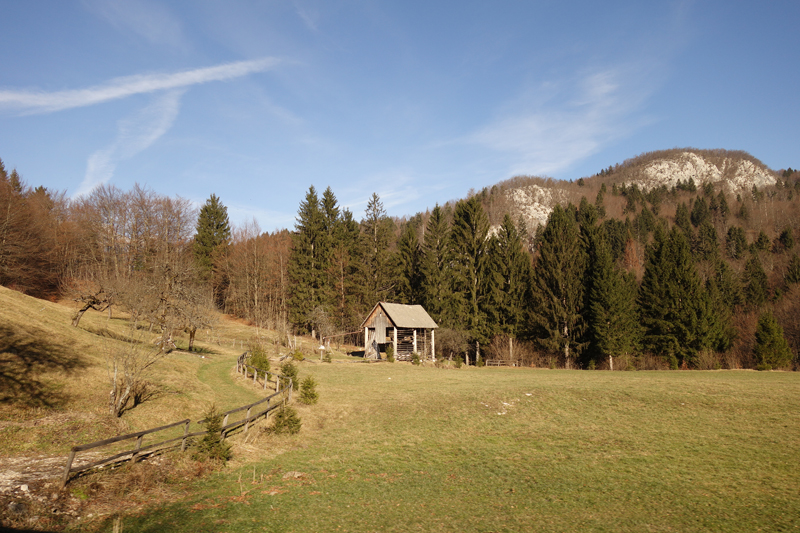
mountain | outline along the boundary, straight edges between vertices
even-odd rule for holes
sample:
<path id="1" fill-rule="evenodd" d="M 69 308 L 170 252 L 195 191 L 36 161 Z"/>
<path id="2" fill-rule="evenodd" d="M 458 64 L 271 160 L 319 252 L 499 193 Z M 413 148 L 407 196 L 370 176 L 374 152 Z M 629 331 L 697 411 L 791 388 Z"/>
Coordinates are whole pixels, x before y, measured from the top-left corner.
<path id="1" fill-rule="evenodd" d="M 494 198 L 489 212 L 494 226 L 500 223 L 493 214 L 506 210 L 511 213 L 515 220 L 524 220 L 529 230 L 545 224 L 550 213 L 555 205 L 570 202 L 577 205 L 584 196 L 593 202 L 603 183 L 611 191 L 613 185 L 629 187 L 634 185 L 644 192 L 661 187 L 671 189 L 692 181 L 697 188 L 709 183 L 731 195 L 735 195 L 752 190 L 753 186 L 759 189 L 776 184 L 778 177 L 777 173 L 749 154 L 741 151 L 709 150 L 687 148 L 648 152 L 603 170 L 591 177 L 581 179 L 576 182 L 557 181 L 549 178 L 518 177 L 502 182 L 491 189 Z"/>

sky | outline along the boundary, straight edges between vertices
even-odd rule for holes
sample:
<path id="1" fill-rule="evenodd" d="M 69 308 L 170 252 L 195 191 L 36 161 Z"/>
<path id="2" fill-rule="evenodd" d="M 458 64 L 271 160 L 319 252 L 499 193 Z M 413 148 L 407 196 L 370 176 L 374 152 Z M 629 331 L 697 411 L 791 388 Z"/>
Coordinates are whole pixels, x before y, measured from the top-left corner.
<path id="1" fill-rule="evenodd" d="M 774 170 L 800 166 L 800 1 L 749 1 L 442 1 L 298 0 L 294 1 L 10 0 L 0 2 L 0 159 L 27 183 L 78 198 L 103 183 L 128 190 L 138 183 L 166 196 L 181 196 L 201 206 L 212 193 L 219 197 L 237 227 L 255 220 L 263 232 L 294 227 L 298 207 L 312 184 L 320 193 L 328 186 L 359 221 L 373 191 L 379 195 L 389 216 L 411 215 L 520 174 L 575 180 L 648 151 L 684 147 L 747 151 Z"/>

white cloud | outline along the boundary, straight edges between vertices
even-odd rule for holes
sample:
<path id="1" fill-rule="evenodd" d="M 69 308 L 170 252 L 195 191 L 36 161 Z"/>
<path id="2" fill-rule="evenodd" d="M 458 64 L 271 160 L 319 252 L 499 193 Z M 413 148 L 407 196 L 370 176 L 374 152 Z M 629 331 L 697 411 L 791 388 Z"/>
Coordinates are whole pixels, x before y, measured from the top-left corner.
<path id="1" fill-rule="evenodd" d="M 213 81 L 222 81 L 244 76 L 252 73 L 261 72 L 273 67 L 280 62 L 275 58 L 263 58 L 256 60 L 251 60 L 228 63 L 211 67 L 189 70 L 168 74 L 152 74 L 128 76 L 113 79 L 103 84 L 81 89 L 52 92 L 32 91 L 16 91 L 0 90 L 0 107 L 20 109 L 27 113 L 45 113 L 92 105 L 123 98 L 137 94 L 149 93 L 164 90 L 181 88 Z"/>
<path id="2" fill-rule="evenodd" d="M 165 6 L 146 0 L 84 0 L 83 4 L 90 11 L 104 19 L 116 28 L 130 31 L 154 45 L 165 45 L 185 52 L 189 47 L 180 22 Z"/>
<path id="3" fill-rule="evenodd" d="M 172 126 L 177 117 L 180 106 L 180 99 L 184 91 L 179 89 L 170 91 L 161 96 L 155 101 L 134 115 L 119 121 L 117 137 L 111 145 L 95 152 L 89 157 L 85 176 L 75 195 L 76 197 L 89 193 L 96 187 L 107 182 L 112 178 L 117 165 L 121 161 L 132 157 L 146 149 L 167 132 Z"/>
<path id="4" fill-rule="evenodd" d="M 557 102 L 552 96 L 553 84 L 549 82 L 543 85 L 551 97 L 524 111 L 526 102 L 514 102 L 514 112 L 505 113 L 467 138 L 466 142 L 482 145 L 501 154 L 507 161 L 509 174 L 547 175 L 563 169 L 597 152 L 605 145 L 629 133 L 641 124 L 641 119 L 635 120 L 631 118 L 650 92 L 637 82 L 638 78 L 631 69 L 610 69 L 585 74 L 573 83 L 558 83 L 554 85 L 562 89 L 555 94 L 560 97 Z"/>

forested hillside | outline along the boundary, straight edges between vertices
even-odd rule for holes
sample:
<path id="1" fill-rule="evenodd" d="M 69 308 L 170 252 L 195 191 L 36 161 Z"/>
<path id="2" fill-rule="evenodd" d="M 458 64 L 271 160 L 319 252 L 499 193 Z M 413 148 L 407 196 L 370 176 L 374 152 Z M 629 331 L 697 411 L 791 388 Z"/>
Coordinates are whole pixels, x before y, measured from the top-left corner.
<path id="1" fill-rule="evenodd" d="M 76 301 L 75 325 L 84 311 L 118 306 L 162 335 L 162 343 L 169 344 L 176 330 L 195 331 L 208 323 L 215 308 L 283 333 L 350 334 L 349 340 L 359 342 L 358 325 L 376 301 L 422 304 L 440 326 L 436 346 L 445 357 L 513 358 L 528 364 L 585 368 L 797 368 L 800 343 L 800 267 L 795 240 L 800 234 L 800 173 L 790 169 L 774 173 L 750 156 L 739 152 L 685 150 L 646 154 L 573 182 L 521 176 L 410 217 L 390 218 L 375 193 L 361 219 L 342 207 L 330 187 L 321 194 L 312 186 L 299 204 L 295 228 L 268 234 L 253 223 L 231 228 L 222 200 L 212 195 L 198 213 L 186 199 L 165 197 L 138 186 L 127 192 L 111 186 L 100 187 L 87 196 L 70 201 L 61 194 L 25 185 L 15 169 L 9 173 L 0 165 L 0 283 L 38 297 Z"/>

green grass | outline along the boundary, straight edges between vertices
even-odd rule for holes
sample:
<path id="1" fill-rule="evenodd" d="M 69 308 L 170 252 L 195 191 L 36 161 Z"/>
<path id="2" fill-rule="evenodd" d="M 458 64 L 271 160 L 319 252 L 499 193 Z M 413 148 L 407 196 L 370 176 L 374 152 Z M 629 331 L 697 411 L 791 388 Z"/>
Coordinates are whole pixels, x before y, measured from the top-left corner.
<path id="1" fill-rule="evenodd" d="M 125 531 L 719 531 L 793 531 L 800 528 L 800 469 L 797 456 L 800 439 L 800 376 L 793 373 L 721 372 L 603 372 L 518 369 L 481 369 L 443 370 L 406 364 L 360 365 L 301 363 L 301 376 L 312 374 L 319 384 L 320 402 L 314 406 L 297 406 L 305 425 L 296 437 L 252 437 L 234 465 L 196 484 L 183 501 L 149 508 L 138 515 L 123 517 Z M 96 524 L 100 530 L 112 530 L 110 521 Z"/>

